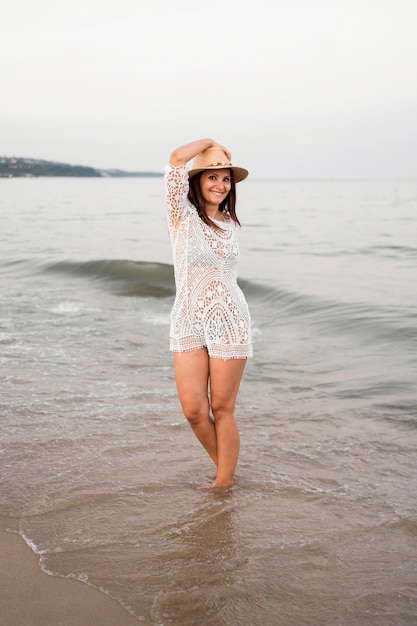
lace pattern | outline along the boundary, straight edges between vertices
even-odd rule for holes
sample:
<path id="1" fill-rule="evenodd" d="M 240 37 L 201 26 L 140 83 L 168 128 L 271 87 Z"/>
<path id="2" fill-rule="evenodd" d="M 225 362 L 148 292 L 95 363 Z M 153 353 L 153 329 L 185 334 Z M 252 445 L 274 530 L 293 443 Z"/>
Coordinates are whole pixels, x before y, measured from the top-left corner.
<path id="1" fill-rule="evenodd" d="M 240 252 L 236 235 L 235 224 L 231 221 L 220 224 L 221 230 L 211 228 L 201 220 L 195 208 L 187 199 L 188 189 L 188 174 L 185 166 L 178 167 L 168 166 L 165 171 L 168 217 L 168 221 L 173 253 L 176 288 L 176 297 L 171 313 L 170 338 L 170 349 L 179 352 L 191 350 L 206 346 L 210 356 L 226 359 L 233 358 L 248 358 L 252 356 L 252 350 L 250 328 L 251 323 L 249 311 L 244 295 L 237 283 L 236 267 Z"/>

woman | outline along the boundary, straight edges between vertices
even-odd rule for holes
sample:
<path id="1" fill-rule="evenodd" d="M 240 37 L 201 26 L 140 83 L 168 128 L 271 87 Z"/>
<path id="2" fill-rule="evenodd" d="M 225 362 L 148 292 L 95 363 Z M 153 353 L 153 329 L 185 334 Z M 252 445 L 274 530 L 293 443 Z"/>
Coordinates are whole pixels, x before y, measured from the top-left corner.
<path id="1" fill-rule="evenodd" d="M 168 215 L 170 234 L 173 249 L 176 289 L 176 296 L 171 315 L 170 348 L 173 352 L 177 389 L 184 414 L 197 437 L 217 466 L 217 473 L 212 487 L 227 488 L 232 486 L 239 453 L 240 439 L 234 413 L 237 394 L 247 359 L 252 356 L 249 311 L 243 294 L 236 282 L 236 266 L 239 250 L 235 232 L 238 221 L 235 208 L 236 193 L 235 184 L 248 176 L 247 170 L 232 166 L 230 151 L 210 139 L 201 139 L 182 146 L 172 152 L 166 175 Z M 193 168 L 187 173 L 186 164 L 194 158 Z"/>

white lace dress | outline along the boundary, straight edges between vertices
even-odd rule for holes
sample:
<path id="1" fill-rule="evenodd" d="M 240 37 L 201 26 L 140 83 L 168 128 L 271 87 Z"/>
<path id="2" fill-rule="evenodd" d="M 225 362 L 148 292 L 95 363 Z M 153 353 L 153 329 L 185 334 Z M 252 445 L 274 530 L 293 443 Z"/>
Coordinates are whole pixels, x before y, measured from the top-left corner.
<path id="1" fill-rule="evenodd" d="M 210 356 L 226 359 L 235 358 L 248 358 L 252 356 L 250 315 L 244 295 L 237 283 L 236 267 L 239 256 L 239 248 L 236 236 L 236 227 L 233 221 L 216 222 L 223 230 L 216 230 L 205 224 L 198 215 L 196 208 L 187 200 L 189 186 L 186 166 L 176 167 L 169 165 L 165 174 L 169 230 L 173 251 L 176 291 L 176 298 L 171 312 L 170 349 L 178 352 L 189 351 L 206 346 Z"/>

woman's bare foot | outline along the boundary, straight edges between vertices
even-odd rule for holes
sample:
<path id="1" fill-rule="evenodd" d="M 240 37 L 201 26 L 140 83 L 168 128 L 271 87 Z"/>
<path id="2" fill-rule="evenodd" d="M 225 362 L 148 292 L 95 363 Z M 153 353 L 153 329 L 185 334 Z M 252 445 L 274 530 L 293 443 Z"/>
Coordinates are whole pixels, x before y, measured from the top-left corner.
<path id="1" fill-rule="evenodd" d="M 234 483 L 232 482 L 228 484 L 216 482 L 218 481 L 216 480 L 215 479 L 210 488 L 213 489 L 224 489 L 224 490 L 232 488 Z"/>

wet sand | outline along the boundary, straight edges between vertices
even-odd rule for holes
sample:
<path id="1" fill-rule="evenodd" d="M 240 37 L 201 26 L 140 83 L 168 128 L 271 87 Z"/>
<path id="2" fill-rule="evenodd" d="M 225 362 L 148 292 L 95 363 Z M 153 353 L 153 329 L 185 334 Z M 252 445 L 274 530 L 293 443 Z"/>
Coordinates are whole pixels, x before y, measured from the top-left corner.
<path id="1" fill-rule="evenodd" d="M 102 626 L 135 626 L 140 622 L 131 615 L 115 600 L 75 579 L 66 579 L 47 575 L 41 571 L 38 558 L 19 535 L 0 531 L 0 623 L 9 626 L 21 626 L 25 625 L 36 626 L 91 626 L 96 623 Z"/>

